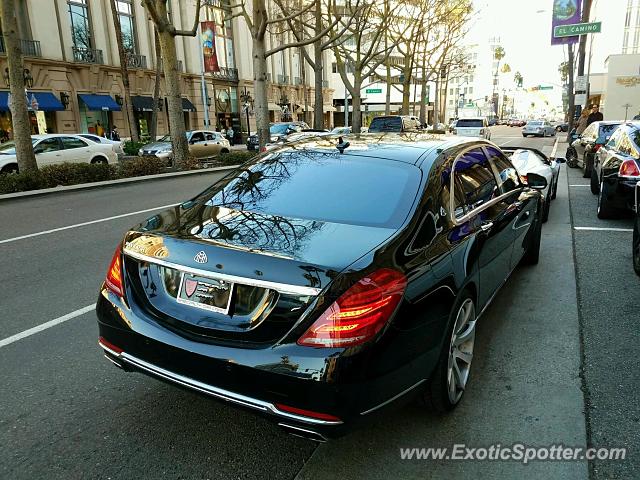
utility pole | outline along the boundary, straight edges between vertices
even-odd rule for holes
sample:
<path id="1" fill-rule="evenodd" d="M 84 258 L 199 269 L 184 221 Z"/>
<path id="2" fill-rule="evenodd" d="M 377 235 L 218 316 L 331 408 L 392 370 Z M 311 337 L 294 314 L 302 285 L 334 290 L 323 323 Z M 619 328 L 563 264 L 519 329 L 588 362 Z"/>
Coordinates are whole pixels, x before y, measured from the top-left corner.
<path id="1" fill-rule="evenodd" d="M 574 46 L 571 42 L 567 45 L 568 49 L 568 87 L 567 85 L 568 93 L 568 119 L 567 119 L 569 126 L 568 131 L 572 130 L 574 122 L 575 105 L 574 86 Z"/>

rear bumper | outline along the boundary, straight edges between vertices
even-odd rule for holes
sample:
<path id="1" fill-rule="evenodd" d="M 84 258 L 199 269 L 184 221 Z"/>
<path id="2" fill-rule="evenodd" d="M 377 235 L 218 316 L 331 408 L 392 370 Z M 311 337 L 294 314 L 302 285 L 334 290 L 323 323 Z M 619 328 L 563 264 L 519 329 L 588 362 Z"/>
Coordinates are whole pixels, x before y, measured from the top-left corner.
<path id="1" fill-rule="evenodd" d="M 625 209 L 635 211 L 636 199 L 636 185 L 638 184 L 638 180 L 623 178 L 614 175 L 613 177 L 605 178 L 604 182 L 606 189 L 607 200 L 611 203 L 611 206 L 620 209 Z"/>
<path id="2" fill-rule="evenodd" d="M 389 407 L 400 404 L 411 399 L 424 383 L 424 358 L 419 358 L 422 368 L 417 368 L 413 362 L 374 378 L 354 378 L 354 370 L 361 371 L 370 354 L 340 358 L 341 352 L 336 349 L 317 349 L 292 345 L 284 345 L 258 349 L 233 348 L 192 341 L 175 334 L 138 311 L 134 312 L 107 292 L 102 291 L 97 304 L 100 344 L 109 360 L 124 370 L 140 372 L 181 387 L 196 391 L 238 407 L 245 408 L 267 417 L 291 433 L 318 440 L 341 436 L 359 425 L 366 423 Z M 292 413 L 291 408 L 312 412 L 314 416 Z M 437 358 L 437 352 L 433 352 L 433 363 Z"/>

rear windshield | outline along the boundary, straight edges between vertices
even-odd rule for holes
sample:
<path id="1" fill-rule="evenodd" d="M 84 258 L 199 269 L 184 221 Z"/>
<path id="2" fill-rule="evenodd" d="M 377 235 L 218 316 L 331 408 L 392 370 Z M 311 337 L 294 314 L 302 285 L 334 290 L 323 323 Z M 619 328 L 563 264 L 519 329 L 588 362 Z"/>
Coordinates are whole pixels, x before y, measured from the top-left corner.
<path id="1" fill-rule="evenodd" d="M 479 127 L 479 128 L 483 127 L 483 121 L 480 119 L 459 119 L 457 122 L 456 127 Z"/>
<path id="2" fill-rule="evenodd" d="M 620 124 L 601 124 L 600 127 L 599 136 L 610 136 L 616 129 L 619 125 Z"/>
<path id="3" fill-rule="evenodd" d="M 368 131 L 369 133 L 390 132 L 400 132 L 402 129 L 402 121 L 400 117 L 379 117 L 373 119 L 369 127 Z"/>
<path id="4" fill-rule="evenodd" d="M 532 122 L 528 122 L 527 125 L 530 126 L 542 126 L 543 124 L 543 122 L 538 121 L 534 121 Z"/>
<path id="5" fill-rule="evenodd" d="M 241 171 L 205 201 L 210 206 L 221 206 L 235 210 L 286 217 L 356 225 L 397 228 L 402 224 L 410 210 L 419 188 L 420 172 L 415 166 L 395 161 L 388 161 L 354 156 L 304 152 L 284 152 L 271 154 Z"/>

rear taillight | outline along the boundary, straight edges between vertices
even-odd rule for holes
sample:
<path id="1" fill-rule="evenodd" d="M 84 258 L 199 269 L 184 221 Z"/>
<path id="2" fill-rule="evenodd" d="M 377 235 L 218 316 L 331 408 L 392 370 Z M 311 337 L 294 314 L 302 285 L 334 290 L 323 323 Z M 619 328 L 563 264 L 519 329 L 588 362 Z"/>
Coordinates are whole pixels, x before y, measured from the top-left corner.
<path id="1" fill-rule="evenodd" d="M 640 170 L 638 166 L 634 160 L 625 160 L 621 165 L 619 169 L 619 176 L 630 177 L 640 177 Z"/>
<path id="2" fill-rule="evenodd" d="M 359 345 L 373 338 L 385 325 L 401 300 L 407 283 L 406 277 L 400 272 L 390 269 L 379 269 L 359 281 L 338 298 L 313 324 L 299 339 L 297 343 L 304 346 L 331 347 L 339 347 Z"/>
<path id="3" fill-rule="evenodd" d="M 105 286 L 116 295 L 122 297 L 124 292 L 122 279 L 121 256 L 121 248 L 119 244 L 110 263 L 105 280 Z"/>
<path id="4" fill-rule="evenodd" d="M 285 412 L 317 419 L 334 422 L 341 422 L 340 418 L 329 414 L 307 410 L 285 405 L 284 404 L 276 403 L 275 406 L 278 410 Z"/>
<path id="5" fill-rule="evenodd" d="M 100 336 L 99 339 L 99 345 L 105 349 L 107 349 L 115 353 L 116 354 L 120 354 L 124 351 L 122 349 L 107 341 L 104 337 Z"/>

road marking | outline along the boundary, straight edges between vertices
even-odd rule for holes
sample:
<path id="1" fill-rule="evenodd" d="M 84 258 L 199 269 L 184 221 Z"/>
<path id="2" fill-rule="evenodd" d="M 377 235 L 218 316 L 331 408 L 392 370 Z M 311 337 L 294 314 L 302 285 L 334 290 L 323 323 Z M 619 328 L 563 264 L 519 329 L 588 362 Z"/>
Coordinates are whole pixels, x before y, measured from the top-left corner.
<path id="1" fill-rule="evenodd" d="M 160 206 L 143 210 L 128 213 L 109 217 L 85 222 L 67 226 L 38 232 L 2 240 L 0 240 L 0 244 L 8 243 L 20 240 L 44 235 L 57 232 L 89 225 L 105 222 L 139 214 L 169 208 L 178 204 L 170 204 L 168 205 Z"/>
<path id="2" fill-rule="evenodd" d="M 89 312 L 95 309 L 96 304 L 92 304 L 57 318 L 49 321 L 42 324 L 1 340 L 0 341 L 0 348 L 50 328 Z"/>
<path id="3" fill-rule="evenodd" d="M 629 228 L 624 228 L 602 227 L 574 227 L 575 230 L 582 231 L 600 231 L 621 232 L 633 232 L 633 229 Z"/>
<path id="4" fill-rule="evenodd" d="M 568 186 L 573 187 L 590 187 L 590 185 L 588 184 L 571 184 Z"/>
<path id="5" fill-rule="evenodd" d="M 505 146 L 515 140 L 509 140 L 509 141 L 499 144 L 499 146 Z M 517 137 L 512 137 L 515 138 Z M 507 138 L 509 138 L 508 136 Z"/>
<path id="6" fill-rule="evenodd" d="M 559 138 L 556 136 L 552 151 L 551 150 L 551 154 L 549 155 L 551 158 L 555 158 L 557 150 L 558 142 L 559 142 Z"/>

